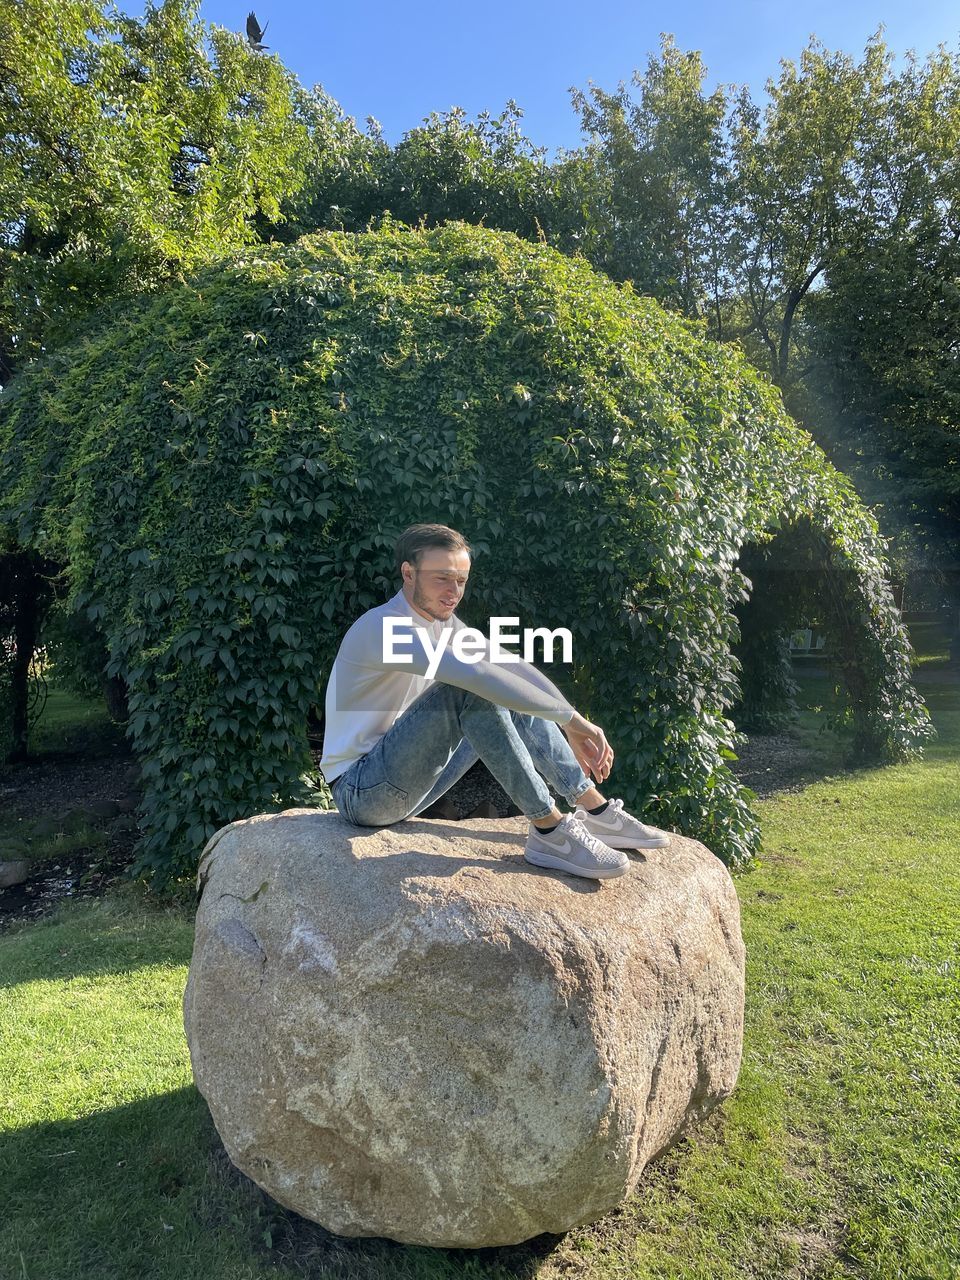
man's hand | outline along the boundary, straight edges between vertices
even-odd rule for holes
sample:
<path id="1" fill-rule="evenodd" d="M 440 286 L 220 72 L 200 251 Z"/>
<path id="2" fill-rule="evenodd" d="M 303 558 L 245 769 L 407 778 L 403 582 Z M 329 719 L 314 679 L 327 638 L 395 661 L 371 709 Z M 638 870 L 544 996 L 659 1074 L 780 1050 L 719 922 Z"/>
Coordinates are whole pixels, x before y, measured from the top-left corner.
<path id="1" fill-rule="evenodd" d="M 611 771 L 614 755 L 602 729 L 575 712 L 573 718 L 565 725 L 561 726 L 569 741 L 573 752 L 582 770 L 588 778 L 592 775 L 596 782 L 602 782 L 608 777 Z"/>

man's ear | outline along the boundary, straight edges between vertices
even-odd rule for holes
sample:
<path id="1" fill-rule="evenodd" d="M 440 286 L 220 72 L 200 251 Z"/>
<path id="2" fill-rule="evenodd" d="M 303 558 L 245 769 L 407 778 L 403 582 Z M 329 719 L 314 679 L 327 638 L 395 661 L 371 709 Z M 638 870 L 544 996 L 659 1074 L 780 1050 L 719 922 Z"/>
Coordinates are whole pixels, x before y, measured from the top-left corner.
<path id="1" fill-rule="evenodd" d="M 404 584 L 411 583 L 412 585 L 414 578 L 414 566 L 408 561 L 404 561 L 401 566 L 401 571 L 402 579 Z"/>

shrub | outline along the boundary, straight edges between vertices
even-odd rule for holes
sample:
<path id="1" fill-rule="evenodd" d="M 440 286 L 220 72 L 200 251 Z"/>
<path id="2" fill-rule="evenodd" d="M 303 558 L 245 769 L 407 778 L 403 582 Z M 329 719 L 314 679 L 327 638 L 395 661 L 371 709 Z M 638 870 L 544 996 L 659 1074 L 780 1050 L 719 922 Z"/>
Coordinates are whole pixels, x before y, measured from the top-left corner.
<path id="1" fill-rule="evenodd" d="M 129 687 L 130 733 L 146 783 L 138 869 L 160 881 L 192 869 L 207 837 L 230 819 L 299 804 L 330 803 L 317 786 L 304 729 L 345 629 L 359 613 L 395 592 L 391 553 L 398 531 L 414 521 L 440 521 L 463 530 L 476 552 L 465 619 L 481 626 L 489 614 L 521 614 L 523 625 L 569 626 L 574 636 L 574 664 L 551 673 L 613 737 L 619 793 L 654 820 L 702 840 L 731 865 L 749 858 L 760 842 L 749 791 L 729 771 L 737 732 L 725 712 L 740 694 L 736 607 L 749 599 L 751 582 L 736 564 L 742 549 L 784 546 L 804 524 L 812 531 L 794 576 L 821 583 L 861 754 L 891 761 L 915 754 L 933 726 L 910 682 L 910 648 L 886 582 L 883 540 L 850 484 L 784 412 L 778 392 L 731 347 L 706 341 L 703 329 L 545 246 L 463 223 L 417 232 L 388 221 L 364 234 L 317 233 L 295 243 L 246 251 L 131 309 L 24 371 L 4 394 L 0 416 L 0 513 L 20 541 L 59 558 L 69 569 L 71 606 L 98 624 L 109 646 L 108 674 L 122 674 Z M 799 625 L 783 590 L 782 629 Z"/>

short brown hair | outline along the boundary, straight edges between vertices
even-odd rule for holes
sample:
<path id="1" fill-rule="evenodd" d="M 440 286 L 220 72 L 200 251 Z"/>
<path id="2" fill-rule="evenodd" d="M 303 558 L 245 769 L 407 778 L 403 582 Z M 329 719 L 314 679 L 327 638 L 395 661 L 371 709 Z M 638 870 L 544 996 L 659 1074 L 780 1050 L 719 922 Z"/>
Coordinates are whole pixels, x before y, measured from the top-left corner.
<path id="1" fill-rule="evenodd" d="M 462 534 L 444 525 L 427 523 L 413 525 L 404 530 L 397 541 L 395 551 L 396 567 L 398 574 L 406 560 L 418 568 L 421 554 L 429 548 L 438 547 L 456 551 L 466 551 L 472 558 L 472 551 Z"/>

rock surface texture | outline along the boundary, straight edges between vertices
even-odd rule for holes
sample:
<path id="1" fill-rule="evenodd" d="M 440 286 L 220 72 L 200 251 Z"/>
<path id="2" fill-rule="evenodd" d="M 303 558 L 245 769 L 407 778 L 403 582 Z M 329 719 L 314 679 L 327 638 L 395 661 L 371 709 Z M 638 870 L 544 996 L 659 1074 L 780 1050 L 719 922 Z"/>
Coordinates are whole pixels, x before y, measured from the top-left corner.
<path id="1" fill-rule="evenodd" d="M 732 1092 L 741 1062 L 745 957 L 736 892 L 725 866 L 699 842 L 675 835 L 669 847 L 631 856 L 631 872 L 606 884 L 535 868 L 523 862 L 524 819 L 409 820 L 389 829 L 356 828 L 333 812 L 298 809 L 232 823 L 210 838 L 199 867 L 202 895 L 183 1010 L 194 1075 L 232 1162 L 279 1202 L 338 1234 L 448 1247 L 479 1247 L 516 1243 L 544 1232 L 558 1233 L 608 1214 L 633 1190 L 645 1165 Z"/>

